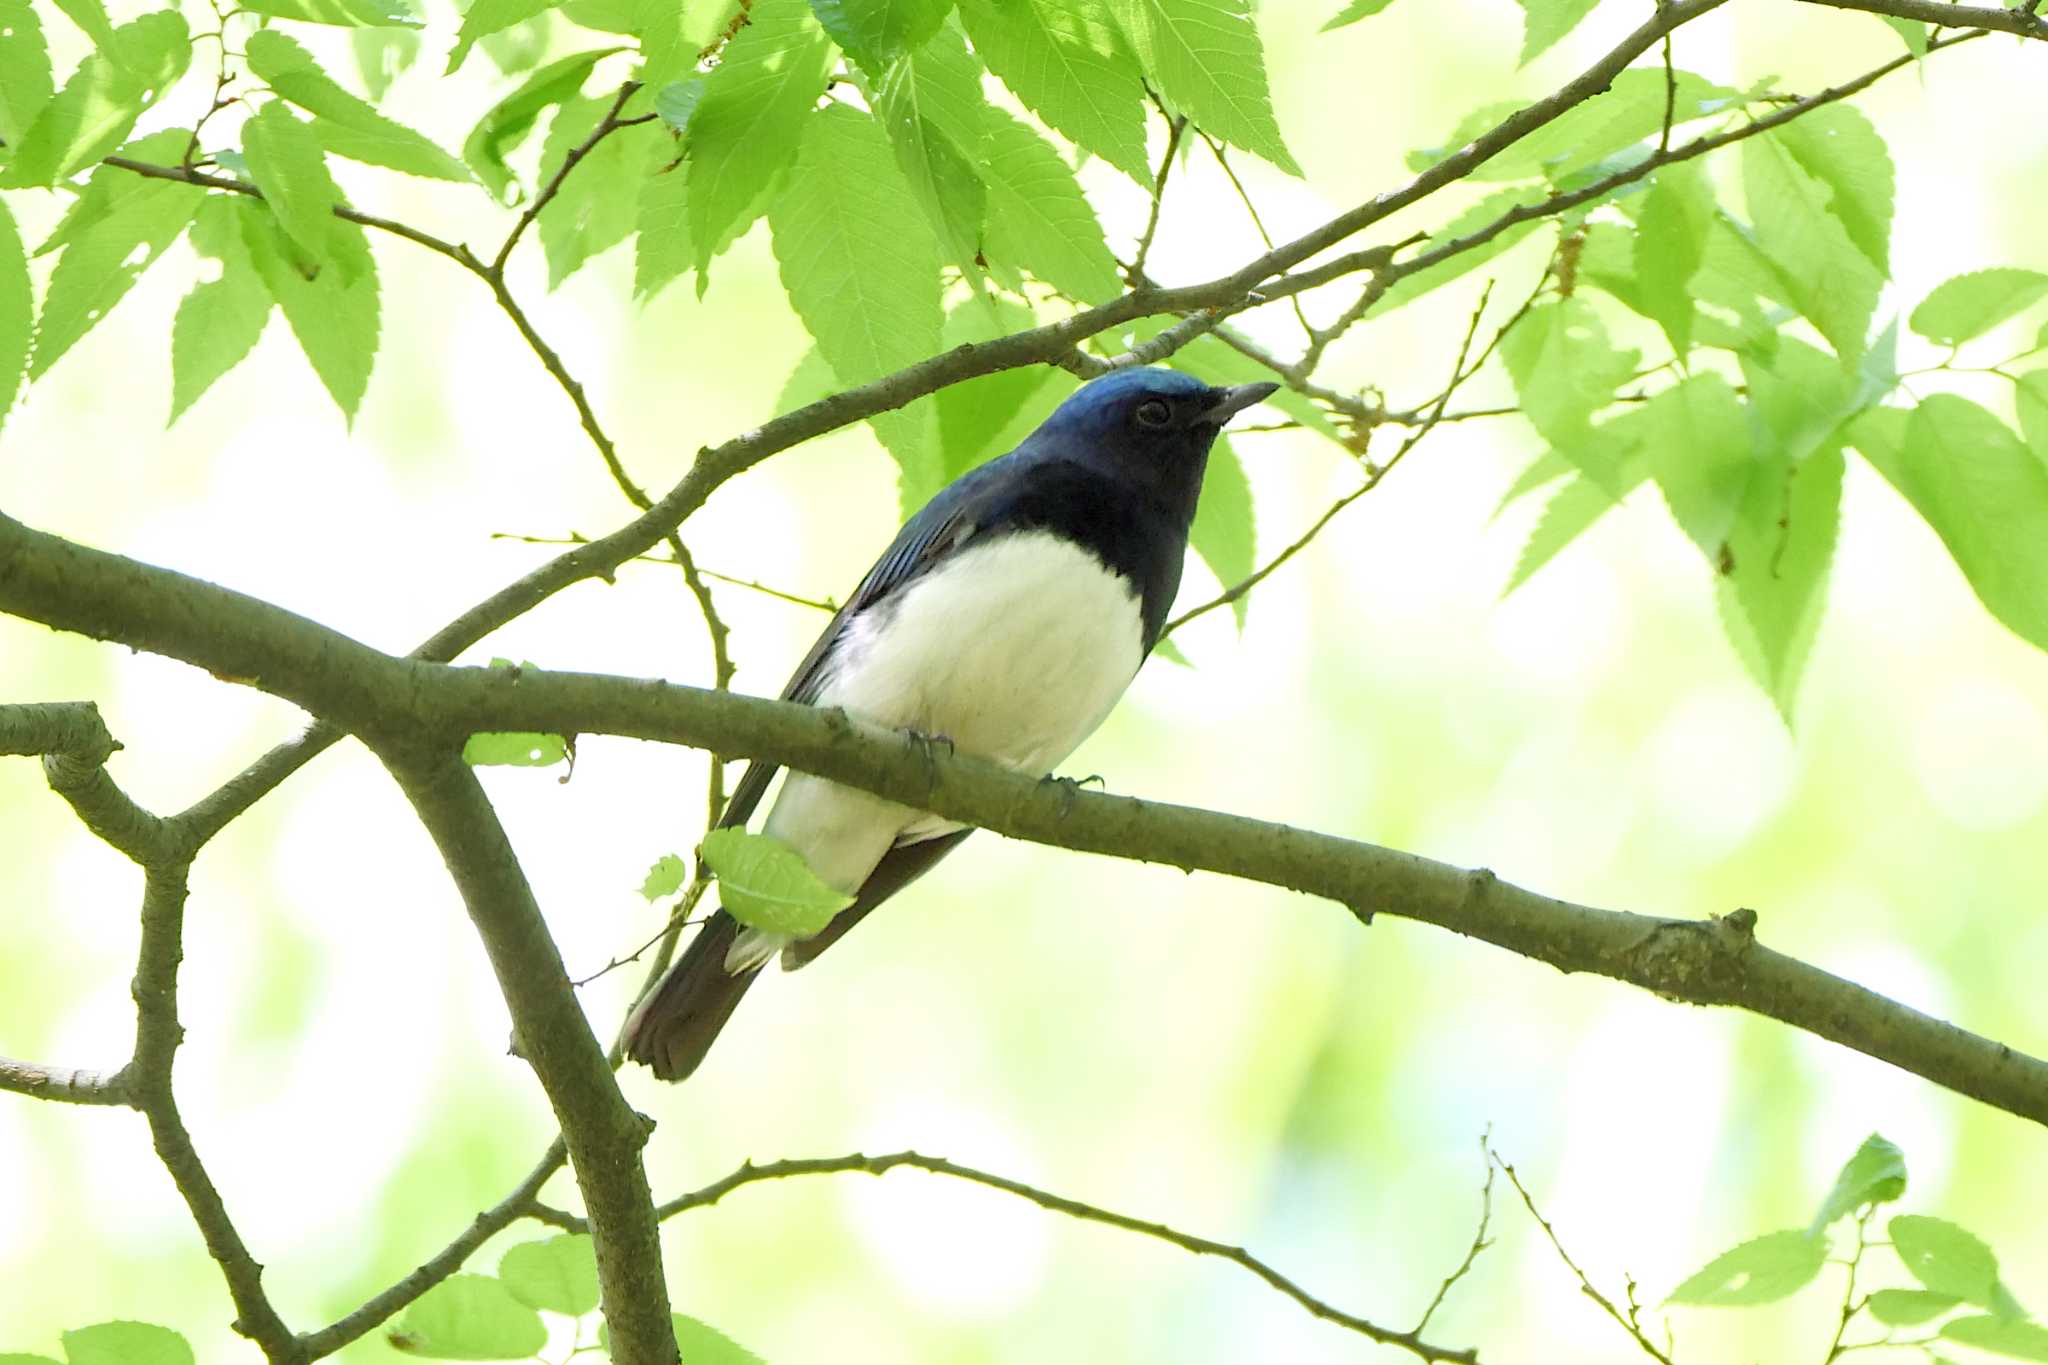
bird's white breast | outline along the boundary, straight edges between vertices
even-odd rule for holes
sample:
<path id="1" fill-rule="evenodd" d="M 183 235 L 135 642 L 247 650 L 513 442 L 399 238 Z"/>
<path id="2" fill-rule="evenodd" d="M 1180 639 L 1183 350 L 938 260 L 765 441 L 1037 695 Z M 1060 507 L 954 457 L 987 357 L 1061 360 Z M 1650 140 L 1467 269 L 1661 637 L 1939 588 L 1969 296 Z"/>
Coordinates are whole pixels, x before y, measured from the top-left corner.
<path id="1" fill-rule="evenodd" d="M 947 738 L 957 749 L 1041 775 L 1068 756 L 1106 717 L 1143 662 L 1140 600 L 1133 585 L 1079 546 L 1046 532 L 1005 535 L 967 548 L 847 624 L 816 700 L 885 725 Z M 959 827 L 818 779 L 792 773 L 768 818 L 766 831 L 796 847 L 819 876 L 849 892 L 857 889 L 889 847 Z"/>

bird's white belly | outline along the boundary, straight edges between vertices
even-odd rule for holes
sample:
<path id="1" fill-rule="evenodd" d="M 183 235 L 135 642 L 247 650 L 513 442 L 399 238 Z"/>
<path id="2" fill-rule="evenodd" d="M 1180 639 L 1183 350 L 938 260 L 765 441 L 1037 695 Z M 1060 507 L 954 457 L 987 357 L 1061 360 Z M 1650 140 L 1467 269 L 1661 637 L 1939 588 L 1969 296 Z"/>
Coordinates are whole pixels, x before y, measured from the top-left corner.
<path id="1" fill-rule="evenodd" d="M 1041 775 L 1068 756 L 1106 717 L 1143 662 L 1140 599 L 1130 583 L 1074 544 L 1042 531 L 1001 537 L 962 551 L 882 605 L 849 621 L 816 704 L 844 708 L 876 723 L 946 737 L 958 750 Z M 819 877 L 851 894 L 893 844 L 939 835 L 959 826 L 817 778 L 791 774 L 766 822 L 766 831 L 798 848 Z"/>

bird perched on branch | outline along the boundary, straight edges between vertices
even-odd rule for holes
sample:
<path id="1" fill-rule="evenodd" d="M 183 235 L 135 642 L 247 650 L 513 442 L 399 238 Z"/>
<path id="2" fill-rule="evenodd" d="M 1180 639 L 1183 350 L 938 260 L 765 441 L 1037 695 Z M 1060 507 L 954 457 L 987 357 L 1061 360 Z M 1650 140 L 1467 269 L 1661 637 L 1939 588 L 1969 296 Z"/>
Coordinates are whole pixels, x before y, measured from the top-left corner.
<path id="1" fill-rule="evenodd" d="M 911 730 L 1025 772 L 1046 775 L 1103 721 L 1159 638 L 1178 587 L 1209 450 L 1223 424 L 1279 387 L 1269 382 L 1216 388 L 1166 368 L 1131 368 L 1113 372 L 1078 389 L 1018 449 L 960 476 L 910 519 L 804 658 L 782 695 L 786 699 L 844 709 L 881 725 Z M 720 910 L 626 1021 L 626 1051 L 665 1080 L 682 1080 L 695 1070 L 758 972 L 779 953 L 786 969 L 809 963 L 881 903 L 923 874 L 972 832 L 963 826 L 812 775 L 791 773 L 765 821 L 764 832 L 797 849 L 817 877 L 854 900 L 819 932 L 804 940 L 747 927 Z M 758 761 L 747 768 L 719 824 L 743 826 L 778 769 Z"/>

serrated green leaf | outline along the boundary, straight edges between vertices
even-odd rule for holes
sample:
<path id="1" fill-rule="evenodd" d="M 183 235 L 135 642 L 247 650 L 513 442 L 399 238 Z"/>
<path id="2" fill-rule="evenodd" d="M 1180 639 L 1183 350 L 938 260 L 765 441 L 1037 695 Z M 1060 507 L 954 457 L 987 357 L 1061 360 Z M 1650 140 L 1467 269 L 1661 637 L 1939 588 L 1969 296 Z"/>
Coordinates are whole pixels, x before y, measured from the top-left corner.
<path id="1" fill-rule="evenodd" d="M 1492 515 L 1496 518 L 1523 497 L 1575 472 L 1575 466 L 1556 450 L 1546 450 L 1528 465 L 1502 495 Z"/>
<path id="2" fill-rule="evenodd" d="M 148 13 L 114 30 L 111 50 L 88 54 L 57 94 L 43 103 L 0 176 L 0 189 L 51 185 L 112 152 L 144 112 L 173 85 L 186 69 L 191 49 L 187 25 L 174 10 Z"/>
<path id="3" fill-rule="evenodd" d="M 1675 520 L 1711 563 L 1721 560 L 1755 466 L 1749 424 L 1741 399 L 1721 375 L 1704 371 L 1660 392 L 1641 410 L 1646 433 L 1644 442 L 1653 476 Z"/>
<path id="4" fill-rule="evenodd" d="M 3 423 L 22 380 L 34 332 L 33 297 L 26 252 L 6 202 L 0 200 L 0 427 Z"/>
<path id="5" fill-rule="evenodd" d="M 1099 156 L 1143 185 L 1149 185 L 1153 175 L 1147 160 L 1145 99 L 1139 64 L 1116 24 L 1108 0 L 960 0 L 959 17 L 978 54 L 1027 109 L 1083 150 Z"/>
<path id="6" fill-rule="evenodd" d="M 789 301 L 838 379 L 846 385 L 861 384 L 927 357 L 937 349 L 942 323 L 938 248 L 874 118 L 835 103 L 810 117 L 791 178 L 769 212 L 774 251 Z M 916 506 L 939 486 L 939 462 L 932 438 L 931 405 L 923 403 L 870 421 L 899 464 L 904 502 Z"/>
<path id="7" fill-rule="evenodd" d="M 560 0 L 474 0 L 463 16 L 455 45 L 451 51 L 443 74 L 452 74 L 459 68 L 474 45 L 481 39 L 525 22 L 554 8 Z"/>
<path id="8" fill-rule="evenodd" d="M 673 853 L 657 859 L 646 875 L 640 888 L 640 894 L 651 903 L 679 892 L 688 879 L 689 865 L 685 860 Z"/>
<path id="9" fill-rule="evenodd" d="M 682 1361 L 689 1365 L 765 1365 L 761 1358 L 699 1320 L 680 1314 L 671 1314 L 671 1321 Z M 601 1322 L 599 1326 L 599 1347 L 609 1355 L 608 1325 Z"/>
<path id="10" fill-rule="evenodd" d="M 774 185 L 796 160 L 808 119 L 824 87 L 833 58 L 833 47 L 804 0 L 754 0 L 750 21 L 727 46 L 722 62 L 710 73 L 694 115 L 687 150 L 689 232 L 700 271 L 765 211 Z"/>
<path id="11" fill-rule="evenodd" d="M 1525 29 L 1520 61 L 1525 64 L 1572 31 L 1597 4 L 1599 0 L 1517 0 L 1525 12 Z"/>
<path id="12" fill-rule="evenodd" d="M 1953 1296 L 1968 1303 L 1990 1307 L 1998 1281 L 1997 1258 L 1977 1236 L 1949 1221 L 1920 1215 L 1900 1215 L 1890 1220 L 1888 1230 L 1896 1253 L 1909 1272 L 1929 1291 Z"/>
<path id="13" fill-rule="evenodd" d="M 1696 307 L 1690 284 L 1704 262 L 1708 237 L 1714 222 L 1715 200 L 1712 188 L 1698 163 L 1681 163 L 1660 168 L 1645 195 L 1633 240 L 1633 272 L 1640 298 L 1639 311 L 1659 324 L 1677 356 L 1683 358 L 1690 351 Z"/>
<path id="14" fill-rule="evenodd" d="M 1724 623 L 1739 654 L 1789 724 L 1793 715 L 1798 686 L 1822 619 L 1827 581 L 1838 536 L 1844 460 L 1837 444 L 1796 463 L 1782 457 L 1761 460 L 1753 472 L 1718 567 L 1717 588 Z"/>
<path id="15" fill-rule="evenodd" d="M 1531 220 L 1507 227 L 1484 243 L 1397 279 L 1365 314 L 1367 319 L 1381 316 L 1488 263 L 1527 237 L 1539 225 Z M 1508 212 L 1544 198 L 1542 189 L 1527 186 L 1496 191 L 1461 213 L 1414 249 L 1419 256 L 1487 227 Z"/>
<path id="16" fill-rule="evenodd" d="M 1974 1316 L 1950 1320 L 1942 1325 L 1940 1334 L 1943 1338 L 2013 1358 L 2032 1361 L 2048 1361 L 2048 1328 L 2036 1323 L 1996 1316 Z"/>
<path id="17" fill-rule="evenodd" d="M 638 205 L 634 292 L 642 301 L 653 298 L 666 285 L 692 267 L 696 258 L 689 234 L 687 178 L 680 166 L 651 174 L 641 185 Z"/>
<path id="18" fill-rule="evenodd" d="M 1193 669 L 1193 663 L 1174 642 L 1170 635 L 1161 637 L 1154 645 L 1152 655 L 1178 666 Z"/>
<path id="19" fill-rule="evenodd" d="M 1941 537 L 1980 600 L 1998 620 L 2030 643 L 2048 649 L 2048 541 L 2039 532 L 2048 522 L 2048 466 L 1991 413 L 1957 395 L 1930 394 L 1908 417 L 1889 409 L 1866 414 L 1853 428 L 1855 443 Z"/>
<path id="20" fill-rule="evenodd" d="M 981 168 L 989 190 L 989 212 L 984 245 L 990 262 L 1016 266 L 1073 298 L 1086 303 L 1101 303 L 1121 292 L 1122 283 L 1099 222 L 1074 175 L 1055 149 L 1027 125 L 1000 112 L 992 112 L 988 129 L 979 150 Z"/>
<path id="21" fill-rule="evenodd" d="M 2048 370 L 2037 370 L 2020 375 L 2016 382 L 2015 407 L 2021 430 L 2035 455 L 2048 465 Z"/>
<path id="22" fill-rule="evenodd" d="M 1951 1295 L 1938 1294 L 1923 1290 L 1884 1289 L 1875 1292 L 1870 1296 L 1867 1306 L 1872 1316 L 1879 1322 L 1893 1326 L 1914 1325 L 1928 1321 L 1959 1306 L 1962 1301 Z"/>
<path id="23" fill-rule="evenodd" d="M 245 240 L 264 283 L 279 306 L 312 367 L 349 422 L 353 422 L 368 383 L 380 337 L 379 280 L 365 239 L 345 249 L 360 252 L 364 267 L 353 281 L 345 281 L 340 270 L 315 270 L 309 277 L 274 215 L 262 205 L 237 201 Z M 360 234 L 359 226 L 333 220 Z"/>
<path id="24" fill-rule="evenodd" d="M 54 77 L 39 18 L 28 0 L 0 0 L 0 142 L 11 148 L 18 145 L 54 92 Z"/>
<path id="25" fill-rule="evenodd" d="M 898 165 L 950 263 L 957 265 L 969 279 L 979 279 L 983 226 L 988 212 L 988 190 L 971 157 L 993 113 L 980 94 L 978 68 L 956 31 L 949 29 L 889 65 L 876 90 L 872 108 L 887 130 Z"/>
<path id="26" fill-rule="evenodd" d="M 169 181 L 141 178 L 108 166 L 93 176 L 105 203 L 104 213 L 76 231 L 64 246 L 46 290 L 28 374 L 31 381 L 41 376 L 123 298 L 138 277 L 182 234 L 205 193 L 198 188 Z M 130 146 L 145 161 L 183 141 L 183 133 L 171 129 Z"/>
<path id="27" fill-rule="evenodd" d="M 1845 1164 L 1809 1226 L 1809 1232 L 1817 1234 L 1838 1220 L 1863 1207 L 1898 1200 L 1906 1190 L 1907 1174 L 1903 1155 L 1898 1147 L 1878 1134 L 1871 1134 Z"/>
<path id="28" fill-rule="evenodd" d="M 584 263 L 628 238 L 638 223 L 640 203 L 632 188 L 648 174 L 647 154 L 658 145 L 647 141 L 644 127 L 618 129 L 596 144 L 562 181 L 555 195 L 544 205 L 536 221 L 548 267 L 548 288 L 555 288 Z M 584 142 L 610 107 L 610 99 L 577 99 L 565 103 L 556 115 L 543 148 L 542 175 L 546 184 L 571 150 Z"/>
<path id="29" fill-rule="evenodd" d="M 458 1273 L 436 1284 L 413 1303 L 386 1336 L 391 1346 L 406 1353 L 438 1359 L 469 1360 L 508 1360 L 536 1355 L 546 1344 L 547 1330 L 536 1311 L 519 1301 L 502 1282 L 489 1276 Z"/>
<path id="30" fill-rule="evenodd" d="M 795 849 L 769 836 L 735 828 L 721 828 L 708 833 L 701 846 L 702 857 L 719 879 L 721 908 L 748 926 L 771 933 L 808 937 L 822 930 L 835 914 L 853 903 L 853 897 L 839 892 L 819 879 Z"/>
<path id="31" fill-rule="evenodd" d="M 551 47 L 556 10 L 550 9 L 495 32 L 482 35 L 475 44 L 503 76 L 516 76 L 533 70 Z"/>
<path id="32" fill-rule="evenodd" d="M 1390 4 L 1392 0 L 1353 0 L 1323 25 L 1320 31 L 1327 32 L 1352 24 L 1381 12 Z"/>
<path id="33" fill-rule="evenodd" d="M 1568 456 L 1588 437 L 1591 415 L 1611 402 L 1618 388 L 1636 369 L 1640 354 L 1615 348 L 1597 311 L 1583 299 L 1571 296 L 1533 307 L 1501 343 L 1501 353 L 1520 395 L 1522 411 L 1537 431 Z"/>
<path id="34" fill-rule="evenodd" d="M 1668 1302 L 1718 1306 L 1745 1306 L 1777 1301 L 1799 1290 L 1815 1278 L 1826 1261 L 1826 1241 L 1795 1229 L 1769 1234 L 1742 1244 L 1718 1257 L 1671 1292 Z"/>
<path id="35" fill-rule="evenodd" d="M 173 388 L 170 421 L 175 422 L 216 380 L 240 363 L 257 343 L 268 320 L 273 302 L 246 245 L 240 218 L 226 196 L 210 196 L 200 204 L 191 224 L 190 239 L 196 252 L 220 263 L 219 277 L 196 284 L 180 303 L 173 323 L 171 357 Z"/>
<path id="36" fill-rule="evenodd" d="M 363 27 L 350 31 L 350 46 L 360 78 L 372 101 L 381 102 L 397 78 L 414 64 L 422 47 L 420 35 L 413 30 Z M 464 179 L 470 178 L 465 167 Z"/>
<path id="37" fill-rule="evenodd" d="M 1503 599 L 1517 589 L 1616 505 L 1616 500 L 1595 480 L 1575 472 L 1552 495 L 1532 529 L 1508 581 L 1502 590 Z"/>
<path id="38" fill-rule="evenodd" d="M 370 269 L 369 250 L 361 227 L 336 217 L 335 212 L 345 201 L 326 166 L 324 149 L 309 125 L 297 119 L 282 102 L 272 101 L 243 125 L 243 150 L 250 174 L 283 230 L 302 255 L 302 262 L 317 269 L 334 268 L 345 285 Z"/>
<path id="39" fill-rule="evenodd" d="M 1143 65 L 1162 97 L 1209 134 L 1261 157 L 1292 175 L 1302 172 L 1285 145 L 1271 104 L 1262 43 L 1246 0 L 1115 0 L 1116 12 Z"/>
<path id="40" fill-rule="evenodd" d="M 1239 460 L 1226 437 L 1218 435 L 1213 445 L 1190 535 L 1190 545 L 1210 569 L 1223 589 L 1230 589 L 1248 578 L 1256 567 L 1255 521 L 1251 487 Z M 1229 604 L 1241 632 L 1248 608 L 1248 595 L 1240 595 Z"/>
<path id="41" fill-rule="evenodd" d="M 110 53 L 116 44 L 113 27 L 102 0 L 52 0 L 55 7 L 80 28 L 99 51 Z"/>
<path id="42" fill-rule="evenodd" d="M 1004 453 L 992 443 L 1008 424 L 1052 379 L 1051 369 L 1035 365 L 1004 370 L 947 386 L 935 398 L 941 447 L 942 475 L 948 482 L 992 456 Z M 991 339 L 1035 326 L 1037 319 L 1027 307 L 997 296 L 967 299 L 955 307 L 946 317 L 942 337 L 943 350 Z"/>
<path id="43" fill-rule="evenodd" d="M 1894 201 L 1895 172 L 1886 144 L 1870 120 L 1852 105 L 1839 103 L 1816 108 L 1771 134 L 1804 170 L 1830 189 L 1829 212 L 1841 222 L 1849 238 L 1882 276 L 1888 274 L 1888 253 Z"/>
<path id="44" fill-rule="evenodd" d="M 567 760 L 568 744 L 562 735 L 521 732 L 484 732 L 471 735 L 465 742 L 462 754 L 463 761 L 472 766 L 548 767 Z"/>
<path id="45" fill-rule="evenodd" d="M 1924 21 L 1903 19 L 1883 15 L 1883 21 L 1898 34 L 1914 57 L 1924 58 L 1927 54 L 1928 41 L 1927 26 Z"/>
<path id="46" fill-rule="evenodd" d="M 1659 135 L 1669 98 L 1675 127 L 1728 110 L 1739 101 L 1739 92 L 1685 71 L 1674 72 L 1675 96 L 1660 69 L 1637 68 L 1620 73 L 1604 92 L 1579 105 L 1488 159 L 1475 170 L 1474 179 L 1499 180 L 1543 176 L 1557 184 Z M 1484 118 L 1477 126 L 1459 128 L 1464 137 L 1444 149 L 1451 152 L 1499 121 L 1495 116 L 1520 105 L 1491 105 L 1466 118 Z"/>
<path id="47" fill-rule="evenodd" d="M 639 42 L 641 65 L 635 76 L 647 88 L 660 92 L 679 85 L 686 86 L 696 84 L 696 80 L 686 80 L 697 63 L 699 45 L 690 41 L 686 29 L 685 6 L 673 0 L 636 0 L 632 6 L 633 34 Z"/>
<path id="48" fill-rule="evenodd" d="M 1880 272 L 1853 242 L 1841 220 L 1828 210 L 1834 192 L 1804 169 L 1772 134 L 1747 139 L 1743 146 L 1744 184 L 1758 250 L 1772 264 L 1787 295 L 1846 362 L 1861 355 L 1882 282 Z"/>
<path id="49" fill-rule="evenodd" d="M 133 1321 L 114 1321 L 66 1332 L 61 1337 L 68 1365 L 193 1365 L 194 1355 L 190 1346 L 180 1334 L 168 1328 Z"/>
<path id="50" fill-rule="evenodd" d="M 953 6 L 952 0 L 810 0 L 810 6 L 824 29 L 839 46 L 871 72 L 879 73 L 885 66 L 926 43 L 936 34 Z"/>
<path id="51" fill-rule="evenodd" d="M 1989 268 L 1955 276 L 1935 288 L 1910 314 L 1909 324 L 1915 332 L 1937 343 L 1956 345 L 1976 338 L 2048 296 L 2048 274 L 2017 268 Z"/>
<path id="52" fill-rule="evenodd" d="M 260 29 L 250 34 L 244 46 L 250 70 L 282 99 L 315 116 L 313 127 L 318 142 L 333 154 L 419 176 L 465 183 L 473 178 L 462 162 L 417 132 L 392 121 L 333 81 L 298 42 L 276 30 Z"/>
<path id="53" fill-rule="evenodd" d="M 417 28 L 422 22 L 404 0 L 245 0 L 237 8 L 267 17 L 349 27 L 394 27 Z"/>
<path id="54" fill-rule="evenodd" d="M 537 1241 L 518 1244 L 508 1248 L 499 1262 L 499 1279 L 515 1297 L 532 1308 L 578 1317 L 597 1308 L 600 1298 L 597 1265 L 590 1236 L 565 1234 Z"/>
<path id="55" fill-rule="evenodd" d="M 514 189 L 517 183 L 505 157 L 529 135 L 542 112 L 579 94 L 595 63 L 623 49 L 615 47 L 588 51 L 563 58 L 535 72 L 522 85 L 484 115 L 464 143 L 463 158 L 501 204 Z"/>

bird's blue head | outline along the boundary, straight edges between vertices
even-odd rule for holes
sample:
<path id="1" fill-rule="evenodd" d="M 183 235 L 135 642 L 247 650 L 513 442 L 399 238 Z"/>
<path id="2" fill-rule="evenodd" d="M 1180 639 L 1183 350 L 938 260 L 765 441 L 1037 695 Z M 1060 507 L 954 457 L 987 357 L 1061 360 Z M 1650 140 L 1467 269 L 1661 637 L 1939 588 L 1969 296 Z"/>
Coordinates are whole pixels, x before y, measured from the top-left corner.
<path id="1" fill-rule="evenodd" d="M 1157 366 L 1119 369 L 1082 386 L 1062 404 L 1034 435 L 1032 443 L 1043 450 L 1098 467 L 1127 483 L 1136 485 L 1178 517 L 1191 521 L 1212 442 L 1229 418 L 1277 391 L 1278 384 L 1258 383 L 1227 387 L 1210 386 L 1186 374 Z"/>

